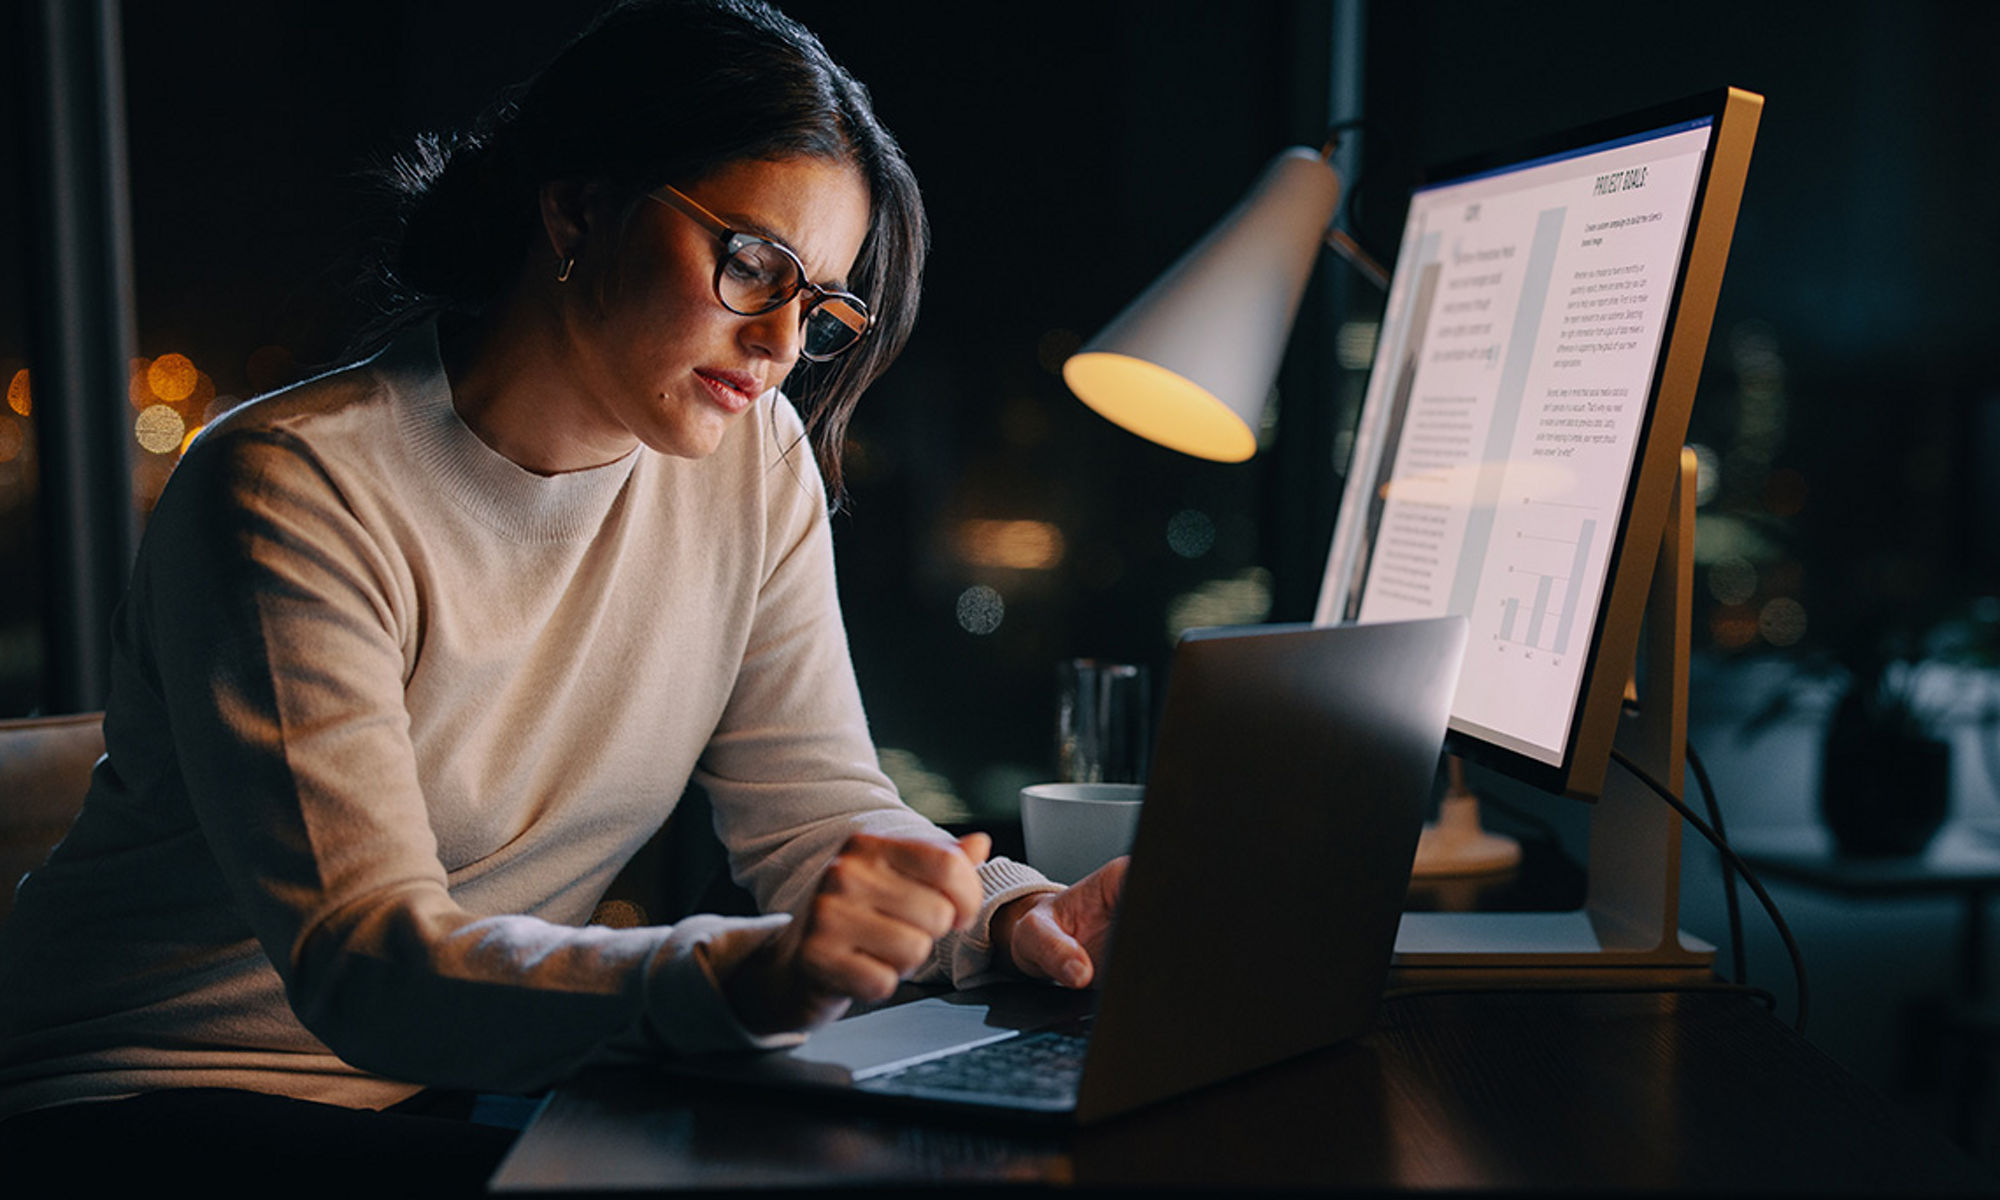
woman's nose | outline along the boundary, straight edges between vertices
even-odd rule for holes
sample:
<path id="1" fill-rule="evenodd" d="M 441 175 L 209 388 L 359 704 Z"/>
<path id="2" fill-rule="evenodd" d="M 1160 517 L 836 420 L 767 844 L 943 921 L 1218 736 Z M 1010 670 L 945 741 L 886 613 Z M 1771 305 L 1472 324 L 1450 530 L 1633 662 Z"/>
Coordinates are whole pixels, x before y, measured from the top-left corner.
<path id="1" fill-rule="evenodd" d="M 799 358 L 803 342 L 803 306 L 809 297 L 803 291 L 790 301 L 768 312 L 743 319 L 742 336 L 749 347 L 768 358 L 788 365 Z"/>

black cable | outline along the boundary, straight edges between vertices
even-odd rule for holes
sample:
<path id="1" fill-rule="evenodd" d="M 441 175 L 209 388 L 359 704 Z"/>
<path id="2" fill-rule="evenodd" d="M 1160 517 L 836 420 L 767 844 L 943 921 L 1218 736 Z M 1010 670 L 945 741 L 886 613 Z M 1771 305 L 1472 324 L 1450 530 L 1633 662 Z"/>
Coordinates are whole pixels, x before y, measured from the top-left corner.
<path id="1" fill-rule="evenodd" d="M 1743 929 L 1735 869 L 1727 858 L 1723 858 L 1721 864 L 1732 958 L 1734 981 L 1739 984 L 1747 984 L 1746 952 L 1743 942 Z M 1686 743 L 1686 763 L 1693 773 L 1704 798 L 1706 808 L 1717 835 L 1725 843 L 1729 842 L 1722 814 L 1710 778 L 1691 740 Z"/>
<path id="2" fill-rule="evenodd" d="M 1614 748 L 1610 756 L 1635 778 L 1655 792 L 1686 821 L 1705 837 L 1736 870 L 1764 906 L 1787 950 L 1794 971 L 1798 992 L 1798 1008 L 1794 1027 L 1802 1036 L 1805 1031 L 1808 1011 L 1808 984 L 1802 954 L 1779 910 L 1755 874 L 1717 833 L 1665 786 L 1640 767 L 1623 752 Z"/>

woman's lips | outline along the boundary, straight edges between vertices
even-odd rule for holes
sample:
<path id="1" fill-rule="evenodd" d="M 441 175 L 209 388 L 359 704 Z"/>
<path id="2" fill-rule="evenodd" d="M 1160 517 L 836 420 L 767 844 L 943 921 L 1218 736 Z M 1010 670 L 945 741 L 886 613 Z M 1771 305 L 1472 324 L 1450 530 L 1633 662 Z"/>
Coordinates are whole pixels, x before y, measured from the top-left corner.
<path id="1" fill-rule="evenodd" d="M 723 370 L 697 369 L 695 373 L 703 382 L 712 399 L 727 412 L 734 414 L 747 409 L 761 393 L 761 384 L 757 377 L 748 373 Z"/>

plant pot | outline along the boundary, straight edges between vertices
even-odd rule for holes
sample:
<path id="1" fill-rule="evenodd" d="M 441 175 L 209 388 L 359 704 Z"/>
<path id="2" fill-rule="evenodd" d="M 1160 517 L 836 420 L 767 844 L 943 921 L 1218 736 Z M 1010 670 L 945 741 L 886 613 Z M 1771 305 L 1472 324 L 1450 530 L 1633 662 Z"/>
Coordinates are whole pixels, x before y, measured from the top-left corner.
<path id="1" fill-rule="evenodd" d="M 1850 857 L 1912 856 L 1923 852 L 1947 817 L 1950 793 L 1950 745 L 1943 740 L 1901 729 L 1889 730 L 1841 721 L 1837 713 L 1825 743 L 1820 790 L 1821 816 L 1841 854 Z"/>

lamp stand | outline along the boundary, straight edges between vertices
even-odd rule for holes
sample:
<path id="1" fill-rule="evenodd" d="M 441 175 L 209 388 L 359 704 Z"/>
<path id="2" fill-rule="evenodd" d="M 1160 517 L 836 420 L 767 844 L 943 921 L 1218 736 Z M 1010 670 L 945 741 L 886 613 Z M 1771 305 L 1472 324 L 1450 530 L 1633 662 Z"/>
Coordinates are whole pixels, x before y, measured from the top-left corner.
<path id="1" fill-rule="evenodd" d="M 1426 824 L 1421 833 L 1412 874 L 1416 880 L 1496 874 L 1514 868 L 1521 860 L 1521 847 L 1515 839 L 1483 830 L 1480 819 L 1478 797 L 1466 785 L 1463 762 L 1457 755 L 1447 756 L 1449 784 L 1440 804 L 1437 821 Z"/>

